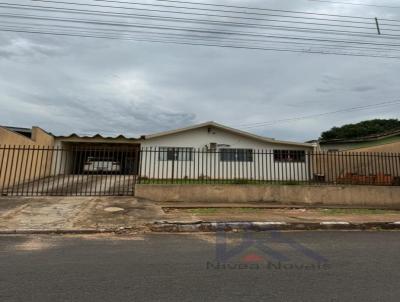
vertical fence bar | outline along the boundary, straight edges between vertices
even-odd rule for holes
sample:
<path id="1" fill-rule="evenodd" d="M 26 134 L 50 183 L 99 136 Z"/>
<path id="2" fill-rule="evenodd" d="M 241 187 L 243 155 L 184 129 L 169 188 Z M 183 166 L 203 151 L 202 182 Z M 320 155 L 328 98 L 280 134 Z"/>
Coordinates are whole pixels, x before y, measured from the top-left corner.
<path id="1" fill-rule="evenodd" d="M 46 178 L 46 185 L 47 183 L 45 194 L 49 196 L 49 192 L 50 182 L 53 186 L 54 184 L 54 179 L 52 176 L 52 167 L 53 163 L 54 149 L 49 147 L 48 145 L 47 150 L 48 156 L 46 161 L 45 176 L 46 174 L 45 180 Z"/>
<path id="2" fill-rule="evenodd" d="M 25 145 L 23 145 L 21 149 L 21 145 L 18 150 L 17 165 L 16 164 L 15 178 L 16 176 L 18 180 L 14 181 L 14 186 L 16 186 L 16 194 L 18 197 L 19 193 L 21 180 L 23 164 L 23 159 L 25 155 Z M 19 172 L 18 177 L 17 175 L 18 171 Z M 22 153 L 21 155 L 20 157 L 20 153 Z"/>
<path id="3" fill-rule="evenodd" d="M 68 154 L 66 148 L 65 150 L 63 145 L 61 145 L 60 150 L 62 159 L 61 161 L 60 168 L 60 172 L 59 174 L 61 178 L 61 183 L 58 190 L 58 194 L 62 194 L 63 196 L 65 189 L 65 179 L 67 175 L 67 168 Z"/>
<path id="4" fill-rule="evenodd" d="M 374 163 L 374 170 L 375 180 L 374 184 L 376 183 L 379 172 L 379 159 L 376 153 L 373 153 Z"/>
<path id="5" fill-rule="evenodd" d="M 77 146 L 75 154 L 74 173 L 74 188 L 75 186 L 74 195 L 76 196 L 80 195 L 79 184 L 80 186 L 80 178 L 81 176 L 79 172 L 80 172 L 80 166 L 81 162 L 82 150 L 80 146 Z M 76 177 L 76 181 L 75 179 Z"/>
<path id="6" fill-rule="evenodd" d="M 382 181 L 383 185 L 386 185 L 387 181 L 388 177 L 389 179 L 390 171 L 390 164 L 389 153 L 385 153 L 384 158 L 385 156 L 385 172 L 383 178 L 382 176 Z"/>
<path id="7" fill-rule="evenodd" d="M 111 189 L 112 187 L 112 195 L 116 195 L 116 193 L 118 193 L 117 187 L 117 183 L 119 183 L 119 180 L 123 172 L 123 164 L 121 156 L 121 149 L 119 148 L 114 148 L 113 151 L 113 161 L 117 163 L 117 164 L 116 168 L 119 170 L 114 171 L 112 179 L 112 184 L 110 188 Z M 139 162 L 139 158 L 138 158 L 135 160 Z M 138 169 L 140 167 L 139 165 Z"/>
<path id="8" fill-rule="evenodd" d="M 143 154 L 142 147 L 138 147 L 138 158 L 136 160 L 138 165 L 137 170 L 137 176 L 136 183 L 141 183 L 142 166 L 142 162 Z"/>
<path id="9" fill-rule="evenodd" d="M 122 181 L 122 190 L 120 190 L 118 191 L 118 195 L 126 195 L 127 188 L 128 190 L 129 188 L 129 176 L 128 179 L 128 184 L 126 181 L 128 169 L 127 166 L 128 150 L 125 148 L 121 148 L 122 156 L 122 171 L 121 175 Z"/>
<path id="10" fill-rule="evenodd" d="M 213 149 L 212 151 L 213 163 L 214 161 L 213 165 L 212 170 L 213 168 L 214 173 L 213 177 L 214 181 L 215 184 L 217 180 L 216 177 L 217 179 L 216 172 L 216 149 Z"/>
<path id="11" fill-rule="evenodd" d="M 63 159 L 63 151 L 58 145 L 56 149 L 57 155 L 60 158 L 59 162 L 55 164 L 55 174 L 57 181 L 55 195 L 59 196 L 60 194 L 60 181 L 62 173 Z"/>
<path id="12" fill-rule="evenodd" d="M 59 178 L 57 174 L 57 171 L 59 163 L 59 156 L 58 147 L 54 147 L 53 150 L 52 154 L 53 153 L 52 157 L 53 159 L 55 156 L 54 162 L 54 167 L 52 162 L 51 171 L 50 175 L 52 175 L 53 182 L 52 183 L 51 194 L 53 195 L 57 195 L 58 186 Z"/>
<path id="13" fill-rule="evenodd" d="M 30 194 L 28 194 L 32 196 L 34 195 L 34 191 L 36 180 L 36 175 L 37 165 L 39 157 L 39 146 L 34 146 L 33 149 L 32 159 L 31 163 L 30 174 L 30 178 L 32 179 L 31 183 L 31 187 Z M 31 175 L 32 173 L 32 177 Z"/>
<path id="14" fill-rule="evenodd" d="M 47 151 L 46 146 L 41 146 L 42 154 L 40 161 L 40 167 L 39 178 L 38 178 L 42 185 L 40 190 L 39 188 L 39 184 L 38 187 L 38 195 L 43 195 L 45 191 L 46 193 L 45 187 L 46 181 L 45 174 L 46 176 L 47 158 L 49 154 Z M 43 171 L 43 164 L 44 166 L 44 174 Z"/>
<path id="15" fill-rule="evenodd" d="M 221 184 L 221 175 L 223 174 L 221 170 L 221 164 L 220 160 L 219 155 L 220 150 L 216 150 L 216 155 L 215 155 L 217 163 L 218 161 L 217 169 L 218 173 L 217 174 L 218 183 Z"/>
<path id="16" fill-rule="evenodd" d="M 144 170 L 144 175 L 140 175 L 140 178 L 144 177 L 148 177 L 147 174 L 147 148 L 146 146 L 143 150 L 143 169 L 142 173 Z"/>
<path id="17" fill-rule="evenodd" d="M 390 156 L 389 154 L 390 160 L 390 164 L 391 170 L 390 168 L 391 175 L 391 179 L 390 177 L 391 182 L 390 185 L 393 185 L 395 180 L 396 172 L 394 159 L 394 155 L 393 152 L 390 152 Z"/>
<path id="18" fill-rule="evenodd" d="M 10 186 L 12 175 L 14 160 L 16 148 L 16 147 L 14 144 L 12 151 L 13 149 L 11 160 L 9 178 L 8 176 L 7 190 L 9 193 L 10 189 Z M 13 193 L 13 188 L 11 188 L 11 196 Z"/>
<path id="19" fill-rule="evenodd" d="M 67 163 L 67 167 L 69 171 L 67 176 L 66 193 L 68 195 L 72 195 L 73 189 L 73 182 L 74 170 L 74 166 L 73 168 L 75 154 L 74 151 L 75 146 L 71 146 L 69 151 L 68 154 L 69 154 Z M 72 184 L 70 188 L 70 182 L 72 176 Z"/>
<path id="20" fill-rule="evenodd" d="M 33 190 L 36 186 L 35 195 L 37 196 L 39 195 L 40 181 L 41 183 L 42 167 L 43 157 L 44 155 L 43 148 L 42 146 L 38 146 L 37 153 L 38 151 L 38 157 L 36 162 L 35 173 L 35 185 L 33 186 Z"/>
<path id="21" fill-rule="evenodd" d="M 6 149 L 7 151 L 7 157 L 5 161 L 5 166 L 4 175 L 2 183 L 2 192 L 7 192 L 8 192 L 8 188 L 6 187 L 7 175 L 8 168 L 9 162 L 9 157 L 11 150 L 11 145 L 8 146 L 8 147 L 4 149 L 4 154 Z M 4 193 L 2 194 L 7 194 L 5 193 Z M 5 146 L 7 146 L 6 144 Z M 7 191 L 6 190 L 7 188 Z"/>
<path id="22" fill-rule="evenodd" d="M 158 176 L 156 176 L 156 155 L 157 147 L 153 148 L 155 149 L 151 149 L 152 154 L 151 159 L 151 164 L 153 172 L 152 173 L 152 177 L 155 181 L 157 183 L 158 179 L 157 181 Z"/>
<path id="23" fill-rule="evenodd" d="M 90 174 L 88 170 L 89 168 L 88 154 L 91 150 L 87 148 L 84 148 L 83 161 L 82 160 L 81 172 L 82 178 L 84 182 L 84 189 L 82 185 L 82 191 L 84 196 L 90 196 L 89 192 L 88 192 L 91 185 L 90 180 Z M 86 169 L 84 168 L 87 167 Z"/>
<path id="24" fill-rule="evenodd" d="M 0 145 L 0 149 L 2 156 L 1 154 L 0 170 L 0 181 L 2 178 L 3 172 L 3 168 L 5 153 L 5 149 L 6 151 L 5 145 Z M 1 193 L 3 192 L 3 188 L 1 185 L 0 190 L 1 188 Z"/>
<path id="25" fill-rule="evenodd" d="M 22 195 L 24 195 L 25 190 L 25 186 L 29 186 L 29 179 L 27 179 L 27 175 L 28 167 L 30 152 L 31 145 L 28 145 L 28 147 L 26 151 L 26 156 L 24 172 L 22 185 L 21 194 Z"/>
<path id="26" fill-rule="evenodd" d="M 104 196 L 106 195 L 107 179 L 107 172 L 103 165 L 100 171 L 101 182 L 100 191 L 100 196 Z M 99 160 L 100 160 L 104 161 L 107 157 L 107 149 L 109 149 L 105 146 L 103 146 L 102 152 L 101 156 Z M 124 184 L 125 186 L 125 181 Z"/>

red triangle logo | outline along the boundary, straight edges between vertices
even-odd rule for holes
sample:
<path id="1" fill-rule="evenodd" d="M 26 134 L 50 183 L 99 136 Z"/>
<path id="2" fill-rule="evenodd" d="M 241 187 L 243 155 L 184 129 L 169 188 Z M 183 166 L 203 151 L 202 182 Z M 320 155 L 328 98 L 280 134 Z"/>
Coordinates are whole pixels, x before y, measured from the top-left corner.
<path id="1" fill-rule="evenodd" d="M 251 253 L 246 255 L 241 259 L 245 262 L 260 262 L 264 260 L 264 258 L 255 253 Z"/>

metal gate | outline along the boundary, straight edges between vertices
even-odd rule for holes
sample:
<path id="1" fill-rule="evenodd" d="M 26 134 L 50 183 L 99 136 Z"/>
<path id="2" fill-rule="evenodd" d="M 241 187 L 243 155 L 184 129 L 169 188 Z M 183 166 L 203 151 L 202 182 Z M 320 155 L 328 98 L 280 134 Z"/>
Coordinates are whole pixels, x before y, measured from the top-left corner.
<path id="1" fill-rule="evenodd" d="M 139 151 L 136 147 L 88 147 L 70 146 L 61 148 L 28 146 L 6 146 L 0 148 L 0 191 L 2 196 L 108 196 L 117 195 L 122 196 L 133 195 L 138 171 Z"/>

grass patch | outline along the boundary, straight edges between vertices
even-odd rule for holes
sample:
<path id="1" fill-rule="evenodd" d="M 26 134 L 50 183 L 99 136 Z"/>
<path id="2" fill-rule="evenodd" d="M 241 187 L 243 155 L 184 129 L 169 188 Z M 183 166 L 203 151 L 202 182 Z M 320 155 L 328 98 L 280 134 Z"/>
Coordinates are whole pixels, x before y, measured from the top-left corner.
<path id="1" fill-rule="evenodd" d="M 192 209 L 188 209 L 188 211 L 192 214 L 204 215 L 205 214 L 224 214 L 228 213 L 232 214 L 249 213 L 254 213 L 259 211 L 263 209 L 257 208 L 194 208 Z"/>
<path id="2" fill-rule="evenodd" d="M 398 211 L 391 210 L 371 209 L 324 209 L 319 211 L 321 212 L 319 213 L 326 215 L 373 215 L 392 214 L 399 214 L 400 212 Z"/>
<path id="3" fill-rule="evenodd" d="M 196 208 L 194 209 L 189 209 L 189 212 L 193 214 L 213 214 L 218 212 L 216 211 L 220 209 L 215 208 Z"/>
<path id="4" fill-rule="evenodd" d="M 207 178 L 201 179 L 153 179 L 143 178 L 138 180 L 138 184 L 180 184 L 178 185 L 185 184 L 189 184 L 220 185 L 278 185 L 304 185 L 311 183 L 307 181 L 293 181 L 263 180 L 241 179 L 205 179 Z"/>

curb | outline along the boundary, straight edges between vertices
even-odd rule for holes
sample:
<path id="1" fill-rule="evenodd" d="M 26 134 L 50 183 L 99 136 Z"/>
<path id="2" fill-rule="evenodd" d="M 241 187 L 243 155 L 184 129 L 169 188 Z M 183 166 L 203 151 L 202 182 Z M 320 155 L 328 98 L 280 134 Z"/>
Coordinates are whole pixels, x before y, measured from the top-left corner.
<path id="1" fill-rule="evenodd" d="M 388 230 L 393 230 L 400 229 L 400 222 L 375 222 L 361 223 L 339 222 L 332 222 L 328 221 L 322 222 L 301 222 L 297 223 L 277 222 L 205 222 L 201 221 L 193 222 L 171 222 L 161 221 L 148 225 L 149 229 L 154 232 L 199 232 L 236 231 L 260 231 L 283 230 L 377 230 L 381 229 Z"/>
<path id="2" fill-rule="evenodd" d="M 58 235 L 65 234 L 90 234 L 111 233 L 115 233 L 120 232 L 126 230 L 124 229 L 74 229 L 76 230 L 70 229 L 11 229 L 9 230 L 0 230 L 0 235 L 4 235 L 35 234 L 60 234 Z"/>
<path id="3" fill-rule="evenodd" d="M 148 229 L 153 232 L 160 233 L 165 232 L 169 233 L 212 232 L 223 231 L 227 232 L 250 231 L 299 230 L 400 230 L 400 221 L 396 222 L 375 222 L 361 223 L 339 222 L 297 222 L 293 223 L 283 222 L 205 222 L 201 221 L 191 222 L 176 222 L 158 221 L 147 225 Z M 0 235 L 44 235 L 48 234 L 61 235 L 74 234 L 78 235 L 91 234 L 124 233 L 134 230 L 130 227 L 121 227 L 116 229 L 20 229 L 0 230 Z"/>

